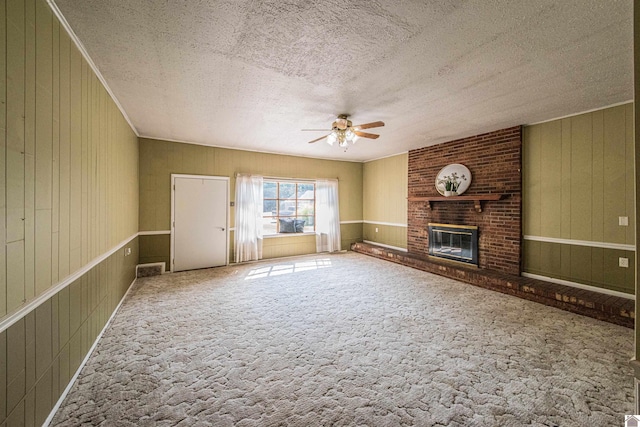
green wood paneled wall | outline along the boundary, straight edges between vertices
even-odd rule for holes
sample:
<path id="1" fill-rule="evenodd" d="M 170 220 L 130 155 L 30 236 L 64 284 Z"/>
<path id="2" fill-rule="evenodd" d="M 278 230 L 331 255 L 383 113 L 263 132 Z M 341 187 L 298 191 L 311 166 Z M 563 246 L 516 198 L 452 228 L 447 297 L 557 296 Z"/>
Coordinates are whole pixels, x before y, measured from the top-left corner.
<path id="1" fill-rule="evenodd" d="M 407 227 L 395 226 L 371 223 L 363 223 L 363 240 L 370 241 L 405 249 L 407 248 Z"/>
<path id="2" fill-rule="evenodd" d="M 363 227 L 363 239 L 403 248 L 407 248 L 407 203 L 408 181 L 408 153 L 398 155 L 364 163 L 363 174 L 363 215 L 365 223 Z M 380 222 L 392 224 L 404 224 L 405 227 L 385 224 L 374 224 Z M 374 231 L 378 227 L 378 232 Z"/>
<path id="3" fill-rule="evenodd" d="M 6 117 L 3 150 L 6 154 L 3 165 L 6 177 L 3 214 L 6 218 L 6 229 L 2 231 L 6 263 L 0 289 L 0 317 L 11 312 L 136 232 L 138 211 L 137 138 L 104 88 L 43 0 L 11 0 L 3 4 L 6 45 L 6 78 L 2 79 L 4 97 L 1 105 L 7 109 L 0 117 Z"/>
<path id="4" fill-rule="evenodd" d="M 523 149 L 523 230 L 526 236 L 629 245 L 635 244 L 633 103 L 618 106 L 545 123 L 525 127 Z M 633 274 L 634 253 L 617 249 L 607 249 L 576 246 L 570 242 L 563 243 L 537 242 L 528 241 L 525 245 L 524 271 L 632 293 L 629 277 Z M 617 255 L 631 258 L 629 269 L 618 267 Z M 619 216 L 629 217 L 629 226 L 619 226 Z"/>
<path id="5" fill-rule="evenodd" d="M 0 197 L 0 321 L 135 234 L 138 223 L 138 143 L 136 135 L 44 0 L 7 0 L 0 3 Z M 0 425 L 40 424 L 58 397 L 133 278 L 137 255 L 137 239 L 133 239 L 133 256 L 125 258 L 120 251 L 101 263 L 0 334 Z"/>
<path id="6" fill-rule="evenodd" d="M 2 401 L 0 412 L 0 426 L 42 425 L 101 331 L 133 281 L 138 257 L 138 242 L 136 237 L 125 245 L 133 250 L 126 258 L 122 250 L 116 252 L 22 318 L 0 334 L 0 368 L 5 375 L 0 375 L 0 397 Z"/>
<path id="7" fill-rule="evenodd" d="M 140 138 L 140 214 L 139 231 L 165 231 L 170 229 L 171 207 L 171 173 L 222 176 L 230 177 L 230 195 L 232 202 L 235 197 L 235 173 L 251 173 L 274 177 L 309 179 L 326 178 L 339 178 L 340 221 L 362 221 L 362 163 L 325 160 L 252 152 Z M 288 236 L 264 239 L 263 248 L 264 258 L 315 253 L 315 236 Z M 161 261 L 169 258 L 169 239 L 156 236 L 141 236 L 141 262 Z M 343 249 L 348 249 L 349 244 L 362 239 L 362 223 L 352 224 L 343 224 L 341 228 Z M 233 232 L 230 238 L 230 261 L 233 261 Z M 234 207 L 230 211 L 230 227 L 234 226 Z M 163 247 L 153 246 L 154 242 Z"/>

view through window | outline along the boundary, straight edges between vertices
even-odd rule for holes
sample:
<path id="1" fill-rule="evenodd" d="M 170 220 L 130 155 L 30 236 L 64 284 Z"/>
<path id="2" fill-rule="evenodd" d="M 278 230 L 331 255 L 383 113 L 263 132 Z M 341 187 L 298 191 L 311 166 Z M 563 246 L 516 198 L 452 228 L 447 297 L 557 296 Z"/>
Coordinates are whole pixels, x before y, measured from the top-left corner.
<path id="1" fill-rule="evenodd" d="M 315 232 L 315 183 L 311 182 L 277 181 L 264 179 L 263 188 L 263 204 L 264 234 Z"/>

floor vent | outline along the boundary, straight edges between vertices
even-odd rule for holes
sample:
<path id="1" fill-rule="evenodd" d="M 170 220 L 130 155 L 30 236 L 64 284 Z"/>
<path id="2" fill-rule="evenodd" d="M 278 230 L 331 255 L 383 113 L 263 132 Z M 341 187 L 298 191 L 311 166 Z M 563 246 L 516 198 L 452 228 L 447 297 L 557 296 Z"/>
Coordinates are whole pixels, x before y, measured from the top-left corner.
<path id="1" fill-rule="evenodd" d="M 160 275 L 165 273 L 165 262 L 158 262 L 154 263 L 141 264 L 137 265 L 136 270 L 136 278 L 155 276 L 156 275 Z"/>

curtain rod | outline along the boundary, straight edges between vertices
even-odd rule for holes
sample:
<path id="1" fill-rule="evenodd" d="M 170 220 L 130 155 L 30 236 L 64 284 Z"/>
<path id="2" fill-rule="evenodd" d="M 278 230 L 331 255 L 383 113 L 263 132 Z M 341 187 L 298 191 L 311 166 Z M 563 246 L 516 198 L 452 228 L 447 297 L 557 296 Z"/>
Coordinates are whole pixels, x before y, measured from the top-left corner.
<path id="1" fill-rule="evenodd" d="M 262 176 L 263 179 L 272 180 L 278 180 L 299 181 L 303 181 L 314 182 L 318 180 L 331 180 L 335 179 L 335 180 L 339 181 L 339 177 L 333 178 L 300 178 L 282 177 L 266 176 Z M 242 175 L 249 176 L 260 176 L 255 174 L 241 173 L 237 173 L 237 171 L 234 175 L 235 178 Z"/>

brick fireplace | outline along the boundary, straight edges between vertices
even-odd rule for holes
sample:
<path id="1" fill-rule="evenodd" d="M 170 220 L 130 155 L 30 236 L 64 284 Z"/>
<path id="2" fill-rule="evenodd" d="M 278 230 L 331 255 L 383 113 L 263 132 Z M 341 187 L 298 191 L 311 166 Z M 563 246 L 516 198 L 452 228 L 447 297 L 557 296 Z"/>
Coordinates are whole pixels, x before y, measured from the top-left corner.
<path id="1" fill-rule="evenodd" d="M 521 128 L 518 126 L 434 146 L 410 151 L 408 166 L 408 252 L 360 242 L 352 245 L 354 251 L 451 278 L 485 288 L 632 328 L 634 327 L 635 309 L 633 300 L 537 280 L 520 276 L 521 248 Z M 478 226 L 478 268 L 472 265 L 428 257 L 428 223 Z M 472 172 L 472 183 L 468 190 L 457 199 L 441 201 L 410 200 L 417 198 L 441 197 L 434 186 L 436 176 L 442 167 L 454 163 L 462 163 Z M 478 202 L 472 195 L 491 195 Z"/>
<path id="2" fill-rule="evenodd" d="M 519 276 L 521 269 L 521 161 L 522 131 L 520 126 L 510 128 L 410 151 L 408 157 L 408 224 L 407 247 L 410 254 L 425 256 L 429 253 L 429 242 L 428 223 L 434 223 L 478 226 L 478 264 L 481 269 L 492 270 Z M 436 176 L 442 167 L 454 163 L 459 163 L 468 167 L 472 175 L 472 183 L 463 196 L 502 194 L 502 200 L 487 200 L 481 202 L 481 213 L 476 210 L 475 202 L 451 197 L 446 200 L 428 203 L 424 201 L 412 201 L 411 198 L 440 196 L 434 185 Z"/>

